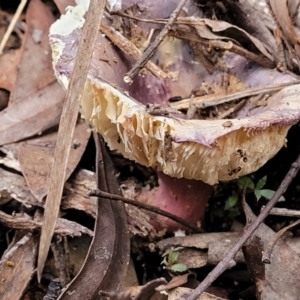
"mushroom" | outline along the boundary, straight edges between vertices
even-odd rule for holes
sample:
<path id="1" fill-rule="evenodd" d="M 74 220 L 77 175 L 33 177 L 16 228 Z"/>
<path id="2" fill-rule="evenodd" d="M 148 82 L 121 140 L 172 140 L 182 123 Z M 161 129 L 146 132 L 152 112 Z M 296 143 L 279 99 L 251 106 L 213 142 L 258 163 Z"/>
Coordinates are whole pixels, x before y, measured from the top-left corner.
<path id="1" fill-rule="evenodd" d="M 290 127 L 300 119 L 300 104 L 298 97 L 300 85 L 294 85 L 283 89 L 269 99 L 266 106 L 254 107 L 248 104 L 239 113 L 236 118 L 229 120 L 187 120 L 179 114 L 161 115 L 153 114 L 145 104 L 150 103 L 158 103 L 165 108 L 168 98 L 179 95 L 188 96 L 191 90 L 205 81 L 215 86 L 221 75 L 210 75 L 198 60 L 196 55 L 191 55 L 192 49 L 187 42 L 173 38 L 165 39 L 154 55 L 153 61 L 159 61 L 159 67 L 167 72 L 168 78 L 158 78 L 147 70 L 135 79 L 131 85 L 126 84 L 123 79 L 132 64 L 132 59 L 114 46 L 107 37 L 99 33 L 99 42 L 94 54 L 81 102 L 81 111 L 84 118 L 98 132 L 102 135 L 111 150 L 116 150 L 129 159 L 156 170 L 161 181 L 161 190 L 156 191 L 155 197 L 159 205 L 164 206 L 164 200 L 168 198 L 168 207 L 175 207 L 169 200 L 188 203 L 181 216 L 186 218 L 188 210 L 193 212 L 198 211 L 192 222 L 202 218 L 207 199 L 212 191 L 212 186 L 220 181 L 228 181 L 256 171 L 271 158 L 285 145 L 287 133 Z M 77 43 L 84 22 L 85 6 L 80 4 L 70 9 L 50 28 L 50 42 L 52 49 L 54 70 L 57 78 L 66 89 L 72 72 Z M 237 55 L 225 53 L 224 58 L 230 66 L 230 76 L 237 78 L 247 86 L 257 86 L 271 83 L 293 81 L 291 76 L 281 74 L 274 70 L 270 71 Z M 151 18 L 156 18 L 173 11 L 178 1 L 163 2 L 159 4 L 155 0 L 155 6 L 147 5 L 144 14 L 157 13 Z M 179 184 L 190 186 L 183 194 Z M 166 187 L 172 189 L 173 193 L 166 193 Z M 254 74 L 261 74 L 260 82 Z M 180 194 L 174 197 L 174 193 L 181 190 Z M 178 178 L 176 181 L 165 175 Z M 187 1 L 189 8 L 193 1 Z M 122 1 L 123 7 L 128 2 Z M 104 20 L 104 25 L 110 20 Z M 150 4 L 150 0 L 144 1 Z M 188 200 L 191 195 L 192 201 Z"/>

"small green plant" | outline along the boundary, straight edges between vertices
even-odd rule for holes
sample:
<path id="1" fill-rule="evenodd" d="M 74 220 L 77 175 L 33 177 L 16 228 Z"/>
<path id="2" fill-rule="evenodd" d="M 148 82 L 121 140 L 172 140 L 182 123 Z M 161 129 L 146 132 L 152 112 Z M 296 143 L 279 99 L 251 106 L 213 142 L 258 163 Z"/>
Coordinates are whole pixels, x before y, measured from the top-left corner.
<path id="1" fill-rule="evenodd" d="M 166 250 L 162 256 L 163 258 L 163 260 L 161 264 L 165 266 L 168 270 L 175 272 L 179 272 L 179 273 L 187 271 L 188 269 L 186 265 L 182 263 L 177 263 L 178 259 L 180 254 L 178 250 L 183 249 L 180 247 L 173 249 L 173 248 Z"/>
<path id="2" fill-rule="evenodd" d="M 248 176 L 243 176 L 245 177 L 242 177 L 237 180 L 237 184 L 239 189 L 239 192 L 242 192 L 244 188 L 246 188 L 248 192 L 252 192 L 254 193 L 257 200 L 258 202 L 261 198 L 261 197 L 265 198 L 269 200 L 272 198 L 275 193 L 275 191 L 268 189 L 262 189 L 265 185 L 267 180 L 267 176 L 262 177 L 257 183 L 256 186 L 254 183 L 252 179 Z M 238 196 L 236 193 L 235 195 L 231 195 L 227 200 L 225 204 L 225 210 L 229 210 L 233 208 L 237 204 L 238 200 Z M 282 195 L 279 200 L 280 201 L 284 201 L 285 199 Z"/>
<path id="3" fill-rule="evenodd" d="M 245 187 L 247 188 L 255 194 L 257 201 L 258 201 L 263 197 L 269 200 L 274 196 L 275 192 L 275 191 L 268 189 L 263 189 L 267 181 L 267 176 L 262 177 L 257 183 L 255 186 L 254 184 L 250 177 L 245 176 L 245 177 L 240 178 L 238 181 L 239 188 L 242 189 Z M 282 195 L 279 200 L 280 201 L 285 201 L 285 199 Z"/>

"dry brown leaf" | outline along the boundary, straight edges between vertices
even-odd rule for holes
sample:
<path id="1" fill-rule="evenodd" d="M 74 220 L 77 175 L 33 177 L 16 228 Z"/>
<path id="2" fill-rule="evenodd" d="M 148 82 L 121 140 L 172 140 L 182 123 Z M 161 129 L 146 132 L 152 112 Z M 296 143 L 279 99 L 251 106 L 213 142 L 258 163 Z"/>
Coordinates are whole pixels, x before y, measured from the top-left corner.
<path id="1" fill-rule="evenodd" d="M 40 230 L 42 223 L 41 221 L 36 221 L 31 219 L 28 215 L 20 213 L 21 214 L 10 215 L 0 210 L 0 223 L 7 227 L 11 229 L 28 231 L 31 232 Z M 87 234 L 93 237 L 93 232 L 89 229 L 73 221 L 68 220 L 63 218 L 58 218 L 54 230 L 56 234 L 59 234 L 64 236 L 68 235 L 69 236 L 80 236 L 83 234 Z"/>
<path id="2" fill-rule="evenodd" d="M 53 163 L 53 158 L 57 136 L 57 132 L 50 134 L 23 142 L 19 145 L 19 159 L 22 171 L 28 185 L 33 195 L 40 201 L 47 195 L 51 168 Z M 85 123 L 81 123 L 76 126 L 73 138 L 73 145 L 71 149 L 67 167 L 65 180 L 67 180 L 71 174 L 75 169 L 81 158 L 88 142 L 90 135 L 90 131 Z"/>
<path id="3" fill-rule="evenodd" d="M 126 214 L 123 203 L 119 203 L 106 199 L 102 199 L 98 203 L 98 216 L 96 220 L 94 238 L 90 246 L 88 254 L 84 264 L 80 272 L 73 280 L 68 287 L 60 296 L 59 300 L 73 300 L 74 298 L 72 291 L 76 289 L 76 295 L 78 299 L 93 299 L 98 295 L 101 290 L 110 292 L 113 291 L 118 291 L 126 275 L 129 262 L 130 248 Z M 101 190 L 116 194 L 121 194 L 119 187 L 114 171 L 114 167 L 110 157 L 107 152 L 104 143 L 96 133 L 95 138 L 97 153 L 97 187 Z"/>
<path id="4" fill-rule="evenodd" d="M 0 263 L 0 296 L 1 300 L 5 300 L 20 299 L 24 292 L 33 275 L 35 267 L 36 258 L 37 250 L 37 242 L 31 234 L 28 234 L 19 241 L 6 253 L 2 256 Z"/>
<path id="5" fill-rule="evenodd" d="M 176 288 L 187 283 L 188 281 L 188 277 L 191 275 L 187 273 L 188 274 L 185 274 L 173 277 L 167 284 L 161 285 L 155 289 L 158 291 L 165 291 L 170 290 L 174 288 Z"/>
<path id="6" fill-rule="evenodd" d="M 171 247 L 186 247 L 203 249 L 207 249 L 209 248 L 209 244 L 223 240 L 227 240 L 230 241 L 230 239 L 235 238 L 239 238 L 240 234 L 239 232 L 221 232 L 219 233 L 211 233 L 195 234 L 187 236 L 179 237 L 174 237 L 165 239 L 157 243 L 157 247 L 162 251 L 164 251 Z"/>
<path id="7" fill-rule="evenodd" d="M 26 186 L 25 179 L 21 176 L 15 173 L 0 168 L 0 179 L 1 177 L 0 185 L 0 206 L 8 202 L 13 198 L 21 203 L 28 208 L 36 205 L 36 200 L 33 196 L 30 191 Z"/>
<path id="8" fill-rule="evenodd" d="M 10 103 L 13 103 L 30 95 L 54 81 L 51 59 L 51 53 L 48 38 L 49 27 L 55 20 L 51 12 L 50 8 L 39 0 L 32 0 L 29 4 L 26 15 L 27 31 L 22 47 L 22 54 L 20 62 L 18 66 L 18 74 L 13 91 L 11 92 Z"/>
<path id="9" fill-rule="evenodd" d="M 19 62 L 21 58 L 22 53 L 21 49 L 16 49 L 18 50 L 12 50 L 1 55 L 0 58 L 0 68 L 3 72 L 0 72 L 0 87 L 9 91 L 12 91 L 18 74 L 18 68 Z"/>
<path id="10" fill-rule="evenodd" d="M 279 24 L 286 38 L 287 38 L 291 45 L 295 45 L 299 43 L 300 41 L 294 28 L 293 25 L 291 18 L 290 18 L 287 0 L 268 0 L 272 9 L 273 12 L 276 18 L 276 20 Z"/>
<path id="11" fill-rule="evenodd" d="M 153 280 L 142 286 L 136 286 L 125 289 L 125 291 L 117 293 L 115 292 L 103 292 L 103 296 L 104 294 L 108 299 L 113 300 L 148 300 L 152 299 L 152 298 L 156 292 L 156 290 L 155 289 L 161 285 L 163 285 L 167 284 L 167 281 L 163 278 L 158 278 Z"/>
<path id="12" fill-rule="evenodd" d="M 94 172 L 82 169 L 74 173 L 65 185 L 65 194 L 60 205 L 62 210 L 73 209 L 85 212 L 88 215 L 96 219 L 97 209 L 97 197 L 88 197 L 88 192 L 96 189 L 95 176 Z M 21 203 L 26 207 L 29 208 L 41 205 L 31 193 L 23 176 L 5 170 L 0 167 L 0 178 L 3 178 L 0 182 L 0 206 L 14 199 Z M 138 208 L 133 206 L 127 205 L 126 208 L 128 215 L 129 230 L 132 234 L 142 236 L 156 236 L 156 232 L 149 222 L 149 216 Z M 0 163 L 21 173 L 18 163 L 15 159 L 9 157 L 5 159 L 0 159 Z M 11 152 L 5 152 L 10 156 L 11 156 Z M 0 150 L 3 151 L 3 146 Z M 8 150 L 6 146 L 5 151 Z"/>
<path id="13" fill-rule="evenodd" d="M 275 233 L 269 227 L 262 223 L 245 245 L 243 249 L 248 267 L 256 283 L 257 289 L 257 295 L 258 299 L 267 300 L 281 300 L 298 299 L 300 290 L 300 277 L 299 273 L 300 265 L 300 259 L 296 252 L 281 238 L 277 242 L 272 251 L 270 264 L 263 264 L 261 257 L 262 253 L 259 249 L 263 250 Z M 247 204 L 245 202 L 244 208 L 248 223 L 251 223 L 256 217 Z M 259 251 L 254 251 L 255 248 Z"/>
<path id="14" fill-rule="evenodd" d="M 229 10 L 234 11 L 237 16 L 235 24 L 240 27 L 245 29 L 249 33 L 254 36 L 268 46 L 272 53 L 274 57 L 277 57 L 277 47 L 275 39 L 272 32 L 275 28 L 275 23 L 272 17 L 269 13 L 265 13 L 266 9 L 266 6 L 257 5 L 257 2 L 253 1 L 245 0 L 241 0 L 237 2 L 231 0 L 229 4 L 230 6 Z"/>
<path id="15" fill-rule="evenodd" d="M 61 113 L 65 92 L 58 83 L 55 81 L 50 84 L 19 101 L 14 103 L 2 111 L 0 113 L 0 145 L 11 143 L 30 137 L 58 124 Z"/>
<path id="16" fill-rule="evenodd" d="M 201 19 L 193 17 L 181 17 L 183 18 L 178 18 L 178 22 L 189 25 L 195 28 L 200 37 L 207 39 L 228 40 L 234 40 L 238 44 L 243 44 L 243 42 L 248 42 L 248 44 L 250 40 L 252 44 L 265 56 L 272 61 L 274 60 L 273 56 L 270 54 L 271 52 L 265 44 L 244 30 L 236 26 L 224 21 L 215 20 L 207 19 Z M 223 31 L 223 35 L 219 35 L 216 33 L 222 33 Z"/>

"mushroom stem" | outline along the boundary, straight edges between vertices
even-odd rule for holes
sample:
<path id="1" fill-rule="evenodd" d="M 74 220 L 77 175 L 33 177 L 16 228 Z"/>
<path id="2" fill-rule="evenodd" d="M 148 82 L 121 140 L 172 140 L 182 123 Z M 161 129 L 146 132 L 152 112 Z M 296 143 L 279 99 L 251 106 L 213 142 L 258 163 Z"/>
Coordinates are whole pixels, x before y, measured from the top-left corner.
<path id="1" fill-rule="evenodd" d="M 187 221 L 194 226 L 201 225 L 204 215 L 207 202 L 213 190 L 213 187 L 201 181 L 194 180 L 190 180 L 183 178 L 180 179 L 168 176 L 161 172 L 157 172 L 159 180 L 159 186 L 152 189 L 144 188 L 137 198 L 141 202 L 148 204 L 154 205 Z M 165 228 L 170 232 L 180 229 L 187 230 L 184 228 L 177 223 L 165 217 L 158 215 L 151 215 L 155 228 L 159 230 Z"/>

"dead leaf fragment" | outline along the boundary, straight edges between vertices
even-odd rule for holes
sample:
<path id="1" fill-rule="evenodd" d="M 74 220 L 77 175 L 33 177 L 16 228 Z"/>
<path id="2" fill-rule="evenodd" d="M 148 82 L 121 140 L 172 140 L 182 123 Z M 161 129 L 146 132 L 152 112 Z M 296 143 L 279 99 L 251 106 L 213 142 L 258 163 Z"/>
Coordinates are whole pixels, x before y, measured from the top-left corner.
<path id="1" fill-rule="evenodd" d="M 284 33 L 285 36 L 291 44 L 291 45 L 295 45 L 299 43 L 299 38 L 293 26 L 291 19 L 289 15 L 288 4 L 288 2 L 296 2 L 298 1 L 277 0 L 268 0 L 270 4 L 272 10 L 276 18 L 276 20 L 279 24 Z"/>
<path id="2" fill-rule="evenodd" d="M 34 195 L 40 203 L 47 193 L 49 184 L 50 173 L 53 162 L 53 158 L 57 136 L 57 132 L 33 139 L 20 143 L 19 148 L 19 159 L 22 171 L 28 185 L 33 195 Z M 65 180 L 69 179 L 68 178 L 77 166 L 84 152 L 90 136 L 90 132 L 87 125 L 84 123 L 76 125 L 73 138 L 73 146 L 71 149 L 67 167 Z"/>
<path id="3" fill-rule="evenodd" d="M 185 299 L 186 296 L 193 291 L 192 289 L 181 287 L 180 287 L 168 292 L 169 296 L 168 295 L 168 300 L 176 300 Z M 196 300 L 227 300 L 228 298 L 217 296 L 210 293 L 205 292 L 201 294 Z"/>
<path id="4" fill-rule="evenodd" d="M 296 252 L 281 238 L 277 242 L 273 249 L 271 256 L 271 264 L 263 264 L 261 260 L 261 251 L 250 251 L 254 248 L 258 250 L 260 243 L 264 248 L 275 234 L 269 227 L 262 223 L 255 232 L 253 238 L 249 239 L 243 250 L 246 254 L 245 256 L 248 268 L 250 268 L 257 286 L 258 296 L 263 300 L 298 299 L 300 288 L 300 279 L 299 275 L 300 263 L 300 259 Z M 247 219 L 247 222 L 252 222 L 256 217 L 248 205 L 244 202 L 244 208 Z"/>
<path id="5" fill-rule="evenodd" d="M 27 29 L 24 42 L 23 40 L 21 59 L 18 66 L 18 74 L 10 99 L 10 103 L 14 103 L 19 99 L 25 99 L 33 93 L 54 81 L 54 76 L 52 68 L 51 56 L 51 52 L 48 39 L 49 27 L 55 20 L 48 6 L 47 6 L 39 0 L 32 0 L 29 4 L 26 15 L 26 19 Z"/>
<path id="6" fill-rule="evenodd" d="M 94 238 L 90 246 L 88 254 L 84 265 L 79 273 L 73 280 L 65 291 L 59 297 L 60 300 L 73 300 L 74 298 L 72 291 L 76 291 L 77 300 L 85 298 L 90 299 L 94 298 L 101 290 L 108 291 L 118 291 L 126 275 L 129 262 L 129 240 L 127 226 L 127 219 L 123 203 L 111 202 L 105 199 L 101 199 L 98 204 L 98 215 L 95 228 Z M 104 142 L 100 140 L 98 135 L 95 134 L 95 138 L 97 151 L 97 187 L 102 190 L 119 195 L 120 191 L 114 171 L 114 167 L 105 147 Z"/>
<path id="7" fill-rule="evenodd" d="M 65 93 L 59 84 L 55 81 L 27 97 L 20 100 L 14 103 L 2 111 L 0 113 L 0 145 L 8 144 L 30 137 L 54 126 L 58 125 L 61 112 Z"/>
<path id="8" fill-rule="evenodd" d="M 271 61 L 275 60 L 270 53 L 269 48 L 259 40 L 244 30 L 236 26 L 224 21 L 215 20 L 207 19 L 201 19 L 193 17 L 181 17 L 176 20 L 181 23 L 186 24 L 195 28 L 200 37 L 210 40 L 210 39 L 215 40 L 231 40 L 233 41 L 232 37 L 226 35 L 229 31 L 225 32 L 225 36 L 219 35 L 216 33 L 224 32 L 229 29 L 231 29 L 231 32 L 236 32 L 231 36 L 239 37 L 238 41 L 239 42 L 235 41 L 238 45 L 246 40 L 251 41 L 260 52 Z"/>
<path id="9" fill-rule="evenodd" d="M 26 288 L 31 279 L 34 272 L 37 250 L 37 243 L 32 235 L 28 234 L 21 239 L 14 247 L 10 249 L 10 253 L 5 253 L 0 262 L 0 298 L 3 300 L 21 299 L 22 294 L 23 295 Z"/>
<path id="10" fill-rule="evenodd" d="M 19 62 L 21 58 L 21 49 L 16 49 L 18 50 L 9 50 L 11 51 L 5 53 L 0 56 L 0 69 L 4 71 L 0 73 L 0 87 L 9 91 L 12 91 L 15 85 L 16 80 L 17 78 L 17 74 Z"/>
<path id="11" fill-rule="evenodd" d="M 152 297 L 156 292 L 156 288 L 162 285 L 168 284 L 165 278 L 158 278 L 153 280 L 142 286 L 132 287 L 128 288 L 124 291 L 119 293 L 113 292 L 104 292 L 101 294 L 106 296 L 111 300 L 148 300 L 152 299 Z"/>

